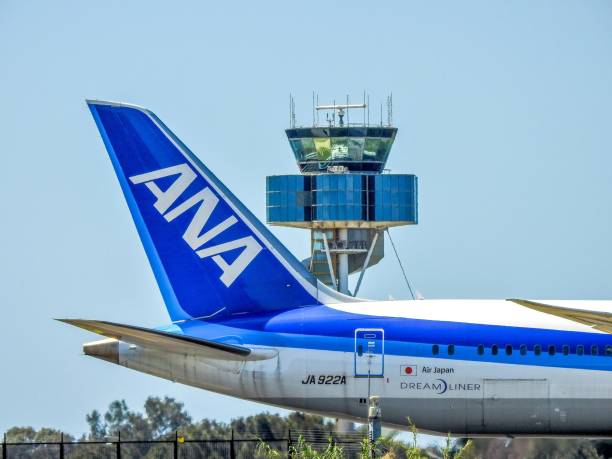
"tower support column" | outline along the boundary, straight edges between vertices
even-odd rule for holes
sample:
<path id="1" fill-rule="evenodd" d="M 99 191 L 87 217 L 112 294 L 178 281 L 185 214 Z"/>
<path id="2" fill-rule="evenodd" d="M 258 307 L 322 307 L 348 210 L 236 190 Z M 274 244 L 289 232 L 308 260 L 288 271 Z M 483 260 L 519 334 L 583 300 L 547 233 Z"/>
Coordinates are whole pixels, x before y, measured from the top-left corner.
<path id="1" fill-rule="evenodd" d="M 338 290 L 342 293 L 346 294 L 350 294 L 348 285 L 349 267 L 348 253 L 341 252 L 337 254 L 338 260 Z M 344 228 L 338 230 L 338 240 L 339 244 L 345 246 L 345 249 L 348 242 L 348 229 Z"/>

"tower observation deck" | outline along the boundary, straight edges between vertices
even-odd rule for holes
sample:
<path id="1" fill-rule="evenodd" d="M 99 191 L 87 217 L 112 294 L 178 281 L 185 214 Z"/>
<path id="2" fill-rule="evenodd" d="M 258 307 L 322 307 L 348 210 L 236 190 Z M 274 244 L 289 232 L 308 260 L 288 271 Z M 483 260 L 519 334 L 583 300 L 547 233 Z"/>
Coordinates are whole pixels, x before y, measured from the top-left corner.
<path id="1" fill-rule="evenodd" d="M 303 262 L 316 277 L 326 284 L 346 294 L 356 295 L 367 268 L 379 262 L 384 257 L 384 237 L 381 233 L 389 227 L 418 224 L 417 193 L 417 176 L 408 174 L 389 174 L 385 167 L 398 130 L 392 124 L 392 99 L 387 97 L 387 120 L 384 124 L 381 116 L 380 124 L 370 124 L 367 100 L 360 104 L 344 104 L 318 105 L 313 98 L 313 121 L 310 127 L 296 127 L 293 98 L 290 102 L 291 126 L 286 133 L 301 174 L 267 176 L 266 221 L 272 225 L 311 229 L 311 256 Z M 360 274 L 353 293 L 349 292 L 348 276 L 356 272 Z M 348 115 L 363 110 L 363 122 L 351 123 Z M 326 113 L 325 121 L 319 124 L 320 113 Z"/>

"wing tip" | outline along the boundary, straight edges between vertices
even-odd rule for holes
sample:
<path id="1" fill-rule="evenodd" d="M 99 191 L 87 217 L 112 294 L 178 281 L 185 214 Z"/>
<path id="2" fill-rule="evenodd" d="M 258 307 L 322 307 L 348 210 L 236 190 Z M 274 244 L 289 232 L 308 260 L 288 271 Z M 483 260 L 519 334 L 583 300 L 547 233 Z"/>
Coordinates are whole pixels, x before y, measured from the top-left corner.
<path id="1" fill-rule="evenodd" d="M 517 298 L 508 298 L 505 300 L 511 302 L 524 306 L 529 305 L 533 305 L 540 304 L 529 300 L 528 300 Z"/>
<path id="2" fill-rule="evenodd" d="M 53 318 L 53 320 L 64 323 L 68 324 L 73 325 L 79 320 L 77 319 L 59 318 Z"/>
<path id="3" fill-rule="evenodd" d="M 53 318 L 53 320 L 69 324 L 74 325 L 82 323 L 93 322 L 90 320 L 81 319 L 63 318 Z"/>

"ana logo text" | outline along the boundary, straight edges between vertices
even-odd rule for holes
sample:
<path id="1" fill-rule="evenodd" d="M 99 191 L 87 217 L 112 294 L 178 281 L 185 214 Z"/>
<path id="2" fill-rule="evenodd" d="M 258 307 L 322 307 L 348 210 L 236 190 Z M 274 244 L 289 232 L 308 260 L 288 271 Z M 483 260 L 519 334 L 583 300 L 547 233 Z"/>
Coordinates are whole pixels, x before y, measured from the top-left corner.
<path id="1" fill-rule="evenodd" d="M 175 207 L 169 210 L 177 200 L 197 177 L 195 172 L 186 164 L 177 165 L 130 177 L 130 181 L 134 184 L 144 184 L 157 199 L 154 205 L 156 209 L 169 223 L 192 207 L 199 205 L 196 212 L 183 235 L 183 239 L 196 253 L 201 258 L 211 257 L 222 271 L 220 279 L 228 288 L 247 267 L 262 249 L 261 245 L 251 236 L 244 237 L 212 246 L 203 247 L 206 243 L 226 230 L 238 221 L 233 214 L 215 226 L 203 232 L 205 226 L 220 200 L 207 186 Z M 163 192 L 156 183 L 156 180 L 173 175 L 178 175 L 171 185 Z M 239 256 L 230 264 L 220 254 L 242 248 Z"/>

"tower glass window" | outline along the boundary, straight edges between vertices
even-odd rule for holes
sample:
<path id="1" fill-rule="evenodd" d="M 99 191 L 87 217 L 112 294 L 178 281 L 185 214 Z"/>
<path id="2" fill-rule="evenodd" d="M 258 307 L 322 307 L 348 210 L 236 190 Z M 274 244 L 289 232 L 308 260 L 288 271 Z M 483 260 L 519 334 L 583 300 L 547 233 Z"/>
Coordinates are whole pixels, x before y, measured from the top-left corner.
<path id="1" fill-rule="evenodd" d="M 330 165 L 339 164 L 345 166 L 351 171 L 368 171 L 380 173 L 384 168 L 394 141 L 397 129 L 392 127 L 329 127 L 325 128 L 293 128 L 286 131 L 294 155 L 302 172 L 325 171 Z"/>
<path id="2" fill-rule="evenodd" d="M 273 176 L 267 177 L 267 221 L 272 223 L 306 227 L 312 221 L 343 221 L 388 222 L 392 224 L 417 224 L 417 179 L 414 175 L 368 174 L 348 174 L 322 174 L 309 176 L 293 175 Z"/>

